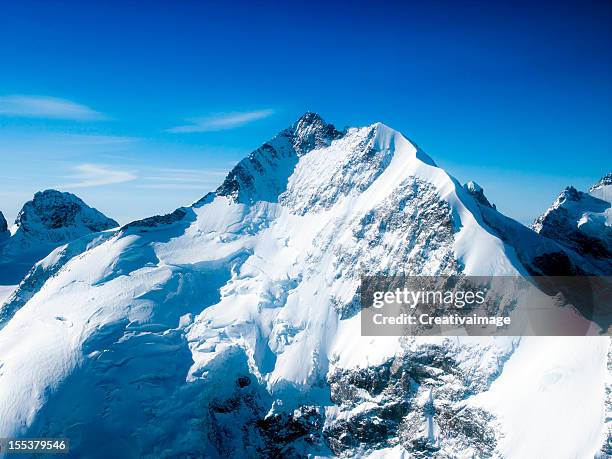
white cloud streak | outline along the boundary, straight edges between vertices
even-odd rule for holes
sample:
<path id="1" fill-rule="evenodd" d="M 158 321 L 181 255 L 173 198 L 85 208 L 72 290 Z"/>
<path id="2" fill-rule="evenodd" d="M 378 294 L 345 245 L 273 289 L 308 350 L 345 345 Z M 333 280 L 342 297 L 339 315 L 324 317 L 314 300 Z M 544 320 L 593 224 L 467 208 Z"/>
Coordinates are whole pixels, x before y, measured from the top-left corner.
<path id="1" fill-rule="evenodd" d="M 145 181 L 137 187 L 142 188 L 157 189 L 196 190 L 206 191 L 219 185 L 228 172 L 226 169 L 190 169 L 168 168 L 158 168 L 151 171 L 155 174 L 141 177 Z"/>
<path id="2" fill-rule="evenodd" d="M 95 164 L 81 164 L 74 167 L 74 169 L 77 173 L 69 176 L 72 181 L 56 187 L 68 189 L 92 187 L 116 184 L 135 180 L 137 176 L 127 171 L 113 169 L 107 166 Z"/>
<path id="3" fill-rule="evenodd" d="M 0 96 L 0 115 L 14 117 L 56 119 L 80 121 L 95 121 L 109 119 L 103 114 L 96 111 L 89 107 L 65 99 L 43 96 L 11 95 L 9 96 Z"/>
<path id="4" fill-rule="evenodd" d="M 209 132 L 232 129 L 243 126 L 249 123 L 269 117 L 274 114 L 274 110 L 269 109 L 246 112 L 223 113 L 212 115 L 207 117 L 190 119 L 190 124 L 178 126 L 168 129 L 168 132 L 175 133 L 184 133 Z"/>

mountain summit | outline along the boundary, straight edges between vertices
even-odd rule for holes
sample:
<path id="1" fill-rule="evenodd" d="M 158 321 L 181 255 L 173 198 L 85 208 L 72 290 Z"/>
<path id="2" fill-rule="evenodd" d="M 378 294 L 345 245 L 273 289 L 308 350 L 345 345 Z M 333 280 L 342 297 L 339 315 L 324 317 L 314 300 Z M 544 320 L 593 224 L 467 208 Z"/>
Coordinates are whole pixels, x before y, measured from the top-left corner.
<path id="1" fill-rule="evenodd" d="M 17 228 L 15 235 L 23 234 L 24 242 L 32 243 L 36 241 L 48 241 L 54 243 L 66 242 L 92 232 L 97 232 L 117 227 L 118 223 L 114 220 L 107 217 L 96 209 L 90 207 L 74 194 L 50 189 L 35 194 L 33 199 L 24 204 L 15 221 Z"/>
<path id="2" fill-rule="evenodd" d="M 276 201 L 278 197 L 285 189 L 289 177 L 298 163 L 300 157 L 314 149 L 328 147 L 333 140 L 339 139 L 342 135 L 334 126 L 325 122 L 320 115 L 308 111 L 292 125 L 264 144 L 236 165 L 216 192 L 216 196 L 227 196 L 238 202 Z"/>
<path id="3" fill-rule="evenodd" d="M 119 226 L 116 221 L 107 217 L 97 210 L 89 206 L 74 194 L 49 189 L 35 194 L 32 200 L 26 202 L 18 214 L 15 221 L 15 229 L 12 236 L 0 242 L 0 282 L 18 282 L 28 269 L 37 261 L 43 258 L 56 247 L 89 234 L 110 229 Z"/>

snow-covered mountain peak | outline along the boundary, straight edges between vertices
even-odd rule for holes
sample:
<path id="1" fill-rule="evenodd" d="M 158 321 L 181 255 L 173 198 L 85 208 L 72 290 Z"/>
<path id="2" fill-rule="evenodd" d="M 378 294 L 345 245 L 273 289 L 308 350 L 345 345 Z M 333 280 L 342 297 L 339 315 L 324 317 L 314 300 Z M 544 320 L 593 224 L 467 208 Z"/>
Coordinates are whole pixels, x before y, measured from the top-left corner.
<path id="1" fill-rule="evenodd" d="M 590 191 L 591 191 L 602 186 L 607 186 L 612 185 L 612 172 L 611 172 L 601 178 L 596 184 L 591 187 Z"/>
<path id="2" fill-rule="evenodd" d="M 606 175 L 600 179 L 597 183 L 590 188 L 589 193 L 593 196 L 598 198 L 612 203 L 612 172 Z"/>
<path id="3" fill-rule="evenodd" d="M 46 256 L 56 247 L 89 234 L 106 230 L 119 226 L 116 221 L 107 217 L 97 210 L 89 206 L 74 194 L 52 190 L 45 190 L 34 195 L 33 199 L 24 204 L 16 219 L 15 224 L 1 242 L 0 247 L 0 282 L 18 283 L 34 264 Z"/>
<path id="4" fill-rule="evenodd" d="M 549 209 L 536 219 L 532 226 L 536 232 L 566 247 L 590 258 L 596 263 L 601 266 L 604 272 L 612 272 L 611 260 L 612 256 L 612 208 L 609 198 L 605 200 L 607 192 L 609 197 L 610 185 L 605 185 L 607 175 L 587 193 L 578 190 L 572 186 L 566 187 L 559 195 Z"/>
<path id="5" fill-rule="evenodd" d="M 325 122 L 321 116 L 313 112 L 305 112 L 293 125 L 290 131 L 290 136 L 293 137 L 293 144 L 298 156 L 300 156 L 316 148 L 323 148 L 329 146 L 333 140 L 340 138 L 343 135 L 333 125 Z"/>
<path id="6" fill-rule="evenodd" d="M 332 124 L 326 123 L 320 115 L 308 111 L 288 128 L 282 131 L 237 164 L 230 172 L 220 187 L 213 193 L 207 195 L 195 204 L 197 208 L 211 201 L 216 196 L 225 196 L 235 202 L 252 203 L 259 201 L 277 202 L 280 196 L 288 190 L 290 177 L 298 170 L 298 165 L 303 159 L 305 163 L 316 162 L 320 167 L 316 170 L 323 173 L 322 177 L 312 173 L 312 179 L 317 181 L 321 186 L 334 187 L 347 186 L 346 170 L 360 164 L 357 174 L 364 173 L 372 175 L 379 175 L 389 163 L 382 159 L 390 160 L 392 152 L 397 149 L 426 165 L 435 166 L 435 162 L 415 145 L 398 132 L 381 123 L 359 128 L 350 128 L 343 132 L 338 131 Z M 332 167 L 326 171 L 320 171 L 328 166 Z M 330 181 L 332 175 L 337 176 Z M 317 159 L 310 158 L 313 154 Z"/>
<path id="7" fill-rule="evenodd" d="M 119 226 L 116 221 L 107 217 L 97 210 L 89 206 L 74 194 L 50 189 L 35 194 L 33 199 L 24 204 L 15 221 L 17 227 L 16 234 L 21 234 L 30 239 L 37 239 L 56 243 L 74 239 L 80 235 L 109 229 Z"/>
<path id="8" fill-rule="evenodd" d="M 196 207 L 208 203 L 213 196 L 226 196 L 235 202 L 250 203 L 261 201 L 275 202 L 280 194 L 284 191 L 288 180 L 300 158 L 314 149 L 326 148 L 335 140 L 341 138 L 343 134 L 332 125 L 327 123 L 316 113 L 307 112 L 288 128 L 282 131 L 237 164 L 230 172 L 222 184 L 213 194 L 209 194 L 196 203 Z"/>

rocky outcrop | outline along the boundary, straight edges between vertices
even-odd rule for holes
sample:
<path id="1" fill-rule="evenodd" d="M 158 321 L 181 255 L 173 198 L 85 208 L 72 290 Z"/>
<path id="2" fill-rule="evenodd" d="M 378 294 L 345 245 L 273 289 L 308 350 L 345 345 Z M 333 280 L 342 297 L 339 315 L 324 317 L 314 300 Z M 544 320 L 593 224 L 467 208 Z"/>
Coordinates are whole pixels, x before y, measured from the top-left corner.
<path id="1" fill-rule="evenodd" d="M 587 193 L 579 191 L 570 186 L 563 190 L 550 208 L 533 223 L 532 228 L 539 234 L 553 240 L 561 245 L 589 258 L 603 261 L 612 259 L 612 227 L 608 225 L 607 220 L 611 207 L 611 203 Z"/>
<path id="2" fill-rule="evenodd" d="M 74 194 L 52 190 L 46 190 L 35 194 L 33 199 L 25 204 L 17 216 L 15 223 L 17 227 L 16 235 L 22 235 L 23 239 L 37 240 L 55 243 L 66 242 L 86 234 L 110 229 L 119 226 L 116 221 L 107 217 L 97 210 L 89 206 Z"/>
<path id="3" fill-rule="evenodd" d="M 219 196 L 226 196 L 237 202 L 253 202 L 259 200 L 275 202 L 280 194 L 286 189 L 288 179 L 301 156 L 314 149 L 326 147 L 334 140 L 342 137 L 342 133 L 337 130 L 333 125 L 326 123 L 318 114 L 307 112 L 298 121 L 253 152 L 249 156 L 238 163 L 230 172 L 215 194 Z"/>
<path id="4" fill-rule="evenodd" d="M 491 208 L 496 209 L 495 205 L 490 203 L 486 197 L 483 188 L 474 181 L 469 181 L 462 186 L 471 196 L 475 198 L 478 203 Z"/>

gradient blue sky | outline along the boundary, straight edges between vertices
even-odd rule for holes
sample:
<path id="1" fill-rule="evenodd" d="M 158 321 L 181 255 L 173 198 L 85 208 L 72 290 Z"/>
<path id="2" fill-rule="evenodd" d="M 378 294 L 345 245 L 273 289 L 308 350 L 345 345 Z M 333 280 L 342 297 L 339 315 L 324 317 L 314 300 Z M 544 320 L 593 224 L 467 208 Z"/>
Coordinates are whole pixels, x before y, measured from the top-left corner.
<path id="1" fill-rule="evenodd" d="M 37 190 L 54 187 L 74 192 L 121 223 L 189 204 L 220 183 L 230 166 L 309 109 L 340 127 L 364 125 L 379 121 L 405 133 L 459 180 L 476 179 L 502 212 L 528 223 L 545 208 L 568 183 L 585 189 L 612 168 L 612 2 L 400 2 L 337 3 L 309 2 L 284 3 L 236 2 L 18 2 L 3 2 L 0 18 L 0 209 L 12 220 L 21 206 Z"/>

